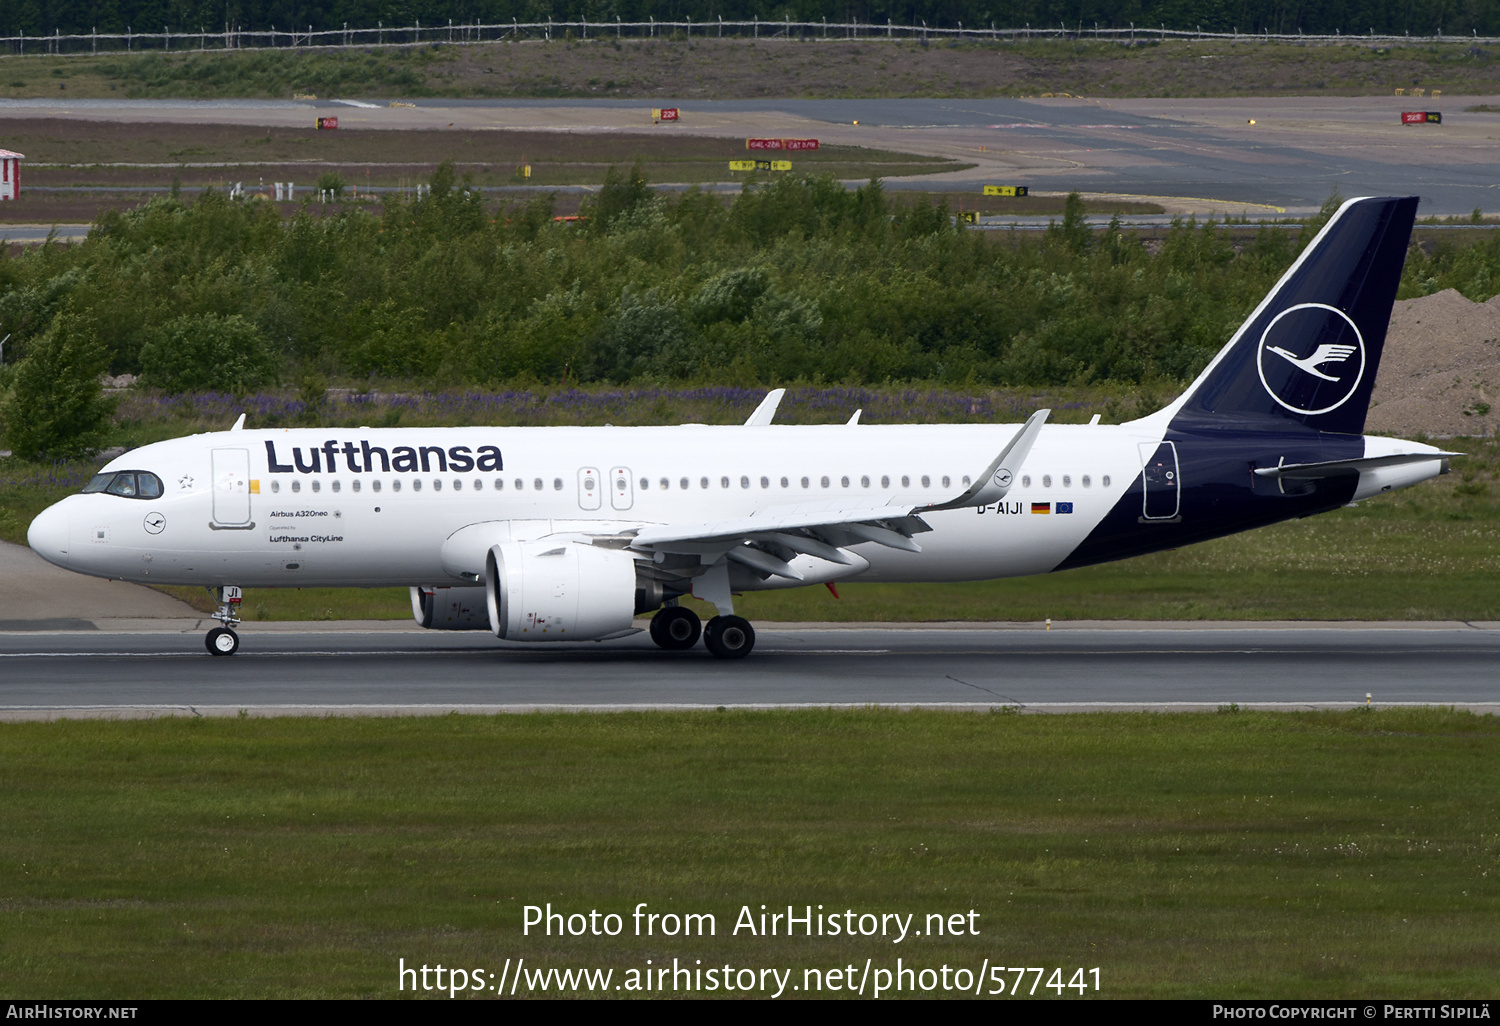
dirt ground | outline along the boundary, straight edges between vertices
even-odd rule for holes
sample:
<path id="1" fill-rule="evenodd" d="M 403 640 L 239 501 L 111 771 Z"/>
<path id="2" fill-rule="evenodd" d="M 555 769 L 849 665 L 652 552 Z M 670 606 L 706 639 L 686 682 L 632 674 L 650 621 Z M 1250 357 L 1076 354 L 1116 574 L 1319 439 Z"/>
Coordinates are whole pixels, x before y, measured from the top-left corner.
<path id="1" fill-rule="evenodd" d="M 1367 424 L 1368 431 L 1406 436 L 1421 433 L 1434 437 L 1458 435 L 1492 435 L 1500 425 L 1500 316 L 1500 295 L 1484 303 L 1473 303 L 1451 288 L 1430 296 L 1396 302 L 1378 374 Z"/>

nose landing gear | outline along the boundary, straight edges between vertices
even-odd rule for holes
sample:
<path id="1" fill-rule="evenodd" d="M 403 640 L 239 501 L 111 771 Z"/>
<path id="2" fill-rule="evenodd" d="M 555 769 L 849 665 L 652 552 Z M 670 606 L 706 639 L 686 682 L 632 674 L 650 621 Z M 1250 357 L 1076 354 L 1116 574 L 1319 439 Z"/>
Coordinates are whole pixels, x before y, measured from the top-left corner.
<path id="1" fill-rule="evenodd" d="M 210 630 L 206 635 L 205 644 L 210 655 L 217 656 L 224 656 L 233 655 L 239 648 L 239 637 L 233 630 L 223 627 L 219 627 Z"/>
<path id="2" fill-rule="evenodd" d="M 240 587 L 226 585 L 212 590 L 219 607 L 212 617 L 220 622 L 222 626 L 211 629 L 205 637 L 205 647 L 212 656 L 231 656 L 237 652 L 240 644 L 238 636 L 233 628 L 240 623 L 238 612 L 242 599 L 242 591 Z"/>

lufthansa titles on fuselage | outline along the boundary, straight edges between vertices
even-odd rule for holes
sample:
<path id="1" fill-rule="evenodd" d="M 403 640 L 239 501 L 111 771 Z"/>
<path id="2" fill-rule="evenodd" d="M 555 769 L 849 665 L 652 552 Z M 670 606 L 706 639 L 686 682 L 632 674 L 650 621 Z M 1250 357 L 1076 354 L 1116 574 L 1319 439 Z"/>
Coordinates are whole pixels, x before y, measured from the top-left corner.
<path id="1" fill-rule="evenodd" d="M 328 440 L 320 447 L 291 447 L 288 463 L 279 460 L 274 441 L 265 441 L 269 472 L 274 474 L 340 472 L 339 457 L 343 456 L 344 468 L 351 473 L 376 472 L 376 460 L 382 473 L 466 472 L 471 470 L 500 471 L 504 470 L 501 450 L 495 445 L 467 446 L 394 446 L 387 449 L 362 441 L 358 444 L 348 441 Z"/>

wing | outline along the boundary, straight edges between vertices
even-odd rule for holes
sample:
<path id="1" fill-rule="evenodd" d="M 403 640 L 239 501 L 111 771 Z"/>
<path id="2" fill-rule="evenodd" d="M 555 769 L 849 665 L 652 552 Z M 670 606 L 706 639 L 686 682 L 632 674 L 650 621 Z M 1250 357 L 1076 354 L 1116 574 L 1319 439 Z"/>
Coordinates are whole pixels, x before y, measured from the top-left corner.
<path id="1" fill-rule="evenodd" d="M 694 594 L 714 602 L 723 610 L 730 608 L 729 564 L 748 569 L 763 580 L 776 576 L 792 582 L 832 580 L 865 570 L 870 563 L 852 548 L 869 544 L 915 553 L 922 549 L 914 537 L 931 530 L 922 514 L 996 502 L 1007 493 L 1050 411 L 1034 413 L 967 490 L 947 501 L 914 507 L 908 503 L 897 504 L 894 495 L 865 505 L 842 505 L 838 498 L 770 508 L 747 516 L 707 522 L 643 526 L 619 538 L 632 550 L 651 558 L 641 569 L 663 581 L 681 586 L 690 580 Z"/>

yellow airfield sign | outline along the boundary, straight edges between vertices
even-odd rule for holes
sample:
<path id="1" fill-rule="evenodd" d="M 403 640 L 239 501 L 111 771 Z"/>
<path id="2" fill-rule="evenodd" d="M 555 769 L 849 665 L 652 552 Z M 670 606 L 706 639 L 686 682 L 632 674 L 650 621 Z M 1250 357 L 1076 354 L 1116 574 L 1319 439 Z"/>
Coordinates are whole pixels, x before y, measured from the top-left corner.
<path id="1" fill-rule="evenodd" d="M 788 160 L 732 160 L 728 162 L 729 170 L 733 172 L 762 170 L 769 171 L 790 171 L 792 167 L 792 162 Z"/>
<path id="2" fill-rule="evenodd" d="M 984 185 L 983 190 L 983 196 L 1000 196 L 1023 197 L 1028 196 L 1028 186 L 1014 186 Z"/>

